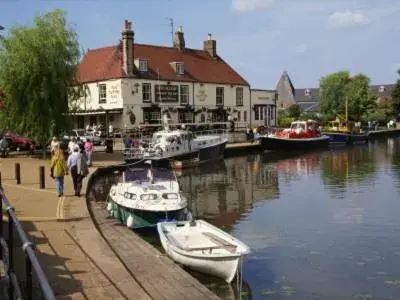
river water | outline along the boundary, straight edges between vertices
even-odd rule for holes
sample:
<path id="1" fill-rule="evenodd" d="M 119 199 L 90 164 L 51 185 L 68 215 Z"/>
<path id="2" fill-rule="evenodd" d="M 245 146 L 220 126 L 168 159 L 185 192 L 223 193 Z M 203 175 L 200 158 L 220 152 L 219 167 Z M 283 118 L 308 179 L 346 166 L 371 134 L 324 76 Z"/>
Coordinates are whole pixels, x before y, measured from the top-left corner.
<path id="1" fill-rule="evenodd" d="M 365 300 L 370 299 L 400 299 L 400 139 L 388 139 L 381 141 L 375 141 L 363 146 L 357 146 L 282 158 L 276 157 L 269 153 L 227 159 L 220 163 L 178 173 L 178 180 L 189 201 L 193 215 L 197 218 L 203 218 L 229 232 L 250 246 L 252 251 L 243 264 L 242 299 L 333 299 Z M 236 283 L 229 285 L 219 280 L 197 274 L 193 274 L 223 299 L 238 299 L 238 288 Z M 157 237 L 149 238 L 148 233 L 143 236 L 159 247 Z"/>

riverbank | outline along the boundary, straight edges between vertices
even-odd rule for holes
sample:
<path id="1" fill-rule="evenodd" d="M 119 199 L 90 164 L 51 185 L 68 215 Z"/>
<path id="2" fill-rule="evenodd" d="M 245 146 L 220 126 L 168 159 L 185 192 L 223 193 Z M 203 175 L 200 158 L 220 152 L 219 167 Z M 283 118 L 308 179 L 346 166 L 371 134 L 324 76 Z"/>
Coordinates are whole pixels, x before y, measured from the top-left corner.
<path id="1" fill-rule="evenodd" d="M 65 180 L 65 197 L 58 198 L 53 181 L 46 175 L 46 184 L 45 189 L 39 189 L 39 166 L 45 166 L 45 175 L 49 172 L 48 161 L 39 159 L 19 157 L 0 160 L 1 180 L 5 193 L 15 208 L 16 214 L 24 229 L 36 246 L 38 259 L 42 266 L 52 288 L 57 298 L 80 299 L 155 299 L 152 289 L 143 289 L 143 283 L 136 279 L 136 275 L 129 271 L 100 233 L 93 222 L 84 198 L 73 197 L 72 181 L 69 175 Z M 215 296 L 196 280 L 184 279 L 185 275 L 181 275 L 182 278 L 171 287 L 165 287 L 164 299 L 172 299 L 168 295 L 179 289 L 180 285 L 197 287 L 198 293 L 194 292 L 187 296 L 193 299 L 215 299 Z M 134 260 L 138 267 L 137 271 L 148 275 L 148 269 L 157 270 L 162 274 L 168 274 L 171 269 L 161 267 L 153 257 L 146 260 Z M 91 175 L 100 167 L 121 163 L 108 157 L 107 160 L 101 160 L 99 156 L 94 168 L 90 168 Z M 21 175 L 21 184 L 17 184 L 14 175 L 14 166 L 16 162 L 20 163 Z M 147 243 L 138 237 L 134 243 L 133 248 L 143 248 Z M 24 265 L 20 263 L 17 267 L 19 275 L 24 272 Z M 152 284 L 156 285 L 157 278 L 144 277 Z M 173 271 L 178 274 L 186 274 L 182 269 Z M 84 190 L 89 182 L 86 178 L 84 182 Z M 23 261 L 18 259 L 18 253 L 15 261 Z"/>

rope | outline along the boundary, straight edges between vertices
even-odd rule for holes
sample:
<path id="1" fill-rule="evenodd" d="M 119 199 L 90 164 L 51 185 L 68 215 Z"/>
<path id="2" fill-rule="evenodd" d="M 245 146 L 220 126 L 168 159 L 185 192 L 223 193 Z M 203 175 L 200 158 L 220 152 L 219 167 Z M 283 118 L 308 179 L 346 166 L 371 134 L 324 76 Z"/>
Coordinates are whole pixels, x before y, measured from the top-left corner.
<path id="1" fill-rule="evenodd" d="M 242 295 L 243 281 L 243 275 L 242 271 L 243 265 L 243 260 L 244 259 L 240 258 L 240 267 L 238 268 L 236 272 L 237 284 L 238 300 L 242 299 Z"/>

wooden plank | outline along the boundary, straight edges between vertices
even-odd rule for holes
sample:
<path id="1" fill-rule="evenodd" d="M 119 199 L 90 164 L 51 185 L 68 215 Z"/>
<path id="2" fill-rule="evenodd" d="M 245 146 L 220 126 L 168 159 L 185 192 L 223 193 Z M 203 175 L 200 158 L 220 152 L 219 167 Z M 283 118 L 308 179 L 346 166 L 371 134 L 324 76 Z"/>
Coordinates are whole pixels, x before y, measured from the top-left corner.
<path id="1" fill-rule="evenodd" d="M 197 280 L 191 276 L 177 265 L 168 257 L 162 254 L 155 248 L 118 221 L 110 217 L 104 206 L 94 203 L 91 207 L 95 220 L 104 236 L 136 279 L 151 296 L 156 299 L 193 299 L 197 300 L 212 299 L 220 299 Z"/>

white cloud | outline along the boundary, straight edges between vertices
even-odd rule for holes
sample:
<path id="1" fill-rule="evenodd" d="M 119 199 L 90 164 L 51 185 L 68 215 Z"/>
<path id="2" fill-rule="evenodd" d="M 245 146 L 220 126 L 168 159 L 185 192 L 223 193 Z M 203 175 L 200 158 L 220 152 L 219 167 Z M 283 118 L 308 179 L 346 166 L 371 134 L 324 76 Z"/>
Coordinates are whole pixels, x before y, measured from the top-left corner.
<path id="1" fill-rule="evenodd" d="M 294 52 L 297 53 L 303 53 L 309 50 L 309 48 L 307 44 L 300 44 L 296 46 L 295 45 Z"/>
<path id="2" fill-rule="evenodd" d="M 249 12 L 261 9 L 265 9 L 273 5 L 274 1 L 275 0 L 232 0 L 232 5 L 233 9 L 239 12 L 246 13 L 244 12 Z"/>
<path id="3" fill-rule="evenodd" d="M 370 21 L 365 15 L 363 12 L 354 12 L 347 10 L 348 11 L 338 12 L 332 13 L 329 17 L 329 27 L 337 29 L 350 26 L 366 24 L 370 22 Z"/>

